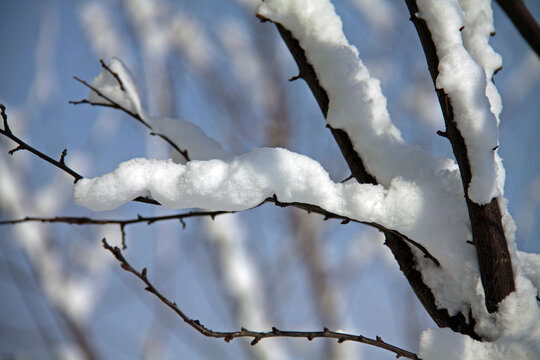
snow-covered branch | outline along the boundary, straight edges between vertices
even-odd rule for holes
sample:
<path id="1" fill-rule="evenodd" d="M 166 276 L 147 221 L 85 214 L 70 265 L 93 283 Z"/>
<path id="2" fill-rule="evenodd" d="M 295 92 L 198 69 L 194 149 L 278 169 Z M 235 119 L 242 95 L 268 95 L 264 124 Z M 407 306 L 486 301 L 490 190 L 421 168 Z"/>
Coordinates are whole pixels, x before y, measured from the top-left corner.
<path id="1" fill-rule="evenodd" d="M 498 95 L 491 81 L 491 76 L 499 65 L 498 58 L 487 43 L 492 26 L 492 18 L 481 7 L 486 5 L 479 2 L 465 2 L 469 13 L 478 10 L 475 17 L 462 15 L 465 10 L 455 1 L 442 1 L 437 3 L 419 2 L 420 12 L 414 0 L 407 0 L 411 17 L 420 37 L 443 112 L 446 127 L 445 136 L 449 139 L 459 166 L 473 234 L 473 243 L 478 253 L 478 259 L 484 289 L 486 296 L 486 305 L 489 312 L 496 312 L 499 302 L 515 289 L 512 264 L 498 200 L 493 197 L 501 195 L 504 178 L 504 171 L 500 160 L 496 154 L 498 112 L 500 108 Z M 462 40 L 460 28 L 468 21 L 469 26 L 478 31 L 472 33 L 465 33 Z"/>

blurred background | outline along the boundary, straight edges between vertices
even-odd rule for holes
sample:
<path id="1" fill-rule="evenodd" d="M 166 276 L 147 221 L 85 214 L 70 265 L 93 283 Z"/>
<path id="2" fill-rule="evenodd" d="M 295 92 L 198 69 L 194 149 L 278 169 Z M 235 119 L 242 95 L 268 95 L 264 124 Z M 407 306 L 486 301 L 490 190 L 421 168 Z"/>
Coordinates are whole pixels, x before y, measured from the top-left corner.
<path id="1" fill-rule="evenodd" d="M 351 175 L 305 82 L 286 80 L 297 74 L 297 67 L 274 27 L 255 19 L 257 0 L 4 0 L 0 2 L 0 102 L 6 106 L 11 130 L 25 141 L 56 159 L 67 148 L 67 164 L 87 178 L 113 170 L 120 162 L 136 157 L 167 158 L 172 150 L 133 119 L 117 110 L 67 103 L 86 98 L 89 90 L 71 78 L 75 75 L 90 82 L 101 70 L 99 59 L 120 58 L 130 68 L 143 91 L 144 106 L 150 113 L 188 119 L 237 154 L 262 146 L 285 147 L 319 161 L 337 182 Z M 320 330 L 324 326 L 383 340 L 412 351 L 417 351 L 420 331 L 435 325 L 417 300 L 378 232 L 358 224 L 344 225 L 296 210 L 266 205 L 240 214 L 187 220 L 185 230 L 178 221 L 126 226 L 128 247 L 124 254 L 136 269 L 146 267 L 153 283 L 191 317 L 218 331 L 233 331 L 243 327 L 254 330 Z M 331 340 L 268 339 L 251 348 L 247 339 L 235 339 L 229 343 L 198 334 L 145 290 L 140 281 L 122 270 L 99 241 L 105 236 L 111 244 L 120 244 L 120 227 L 30 223 L 0 227 L 0 359 L 394 359 L 395 354 L 359 343 L 338 344 Z M 452 156 L 448 142 L 434 133 L 444 125 L 421 47 L 403 0 L 335 0 L 335 6 L 349 41 L 356 46 L 372 75 L 380 79 L 391 115 L 406 140 L 441 156 Z M 500 150 L 507 172 L 505 195 L 518 228 L 516 239 L 519 250 L 540 253 L 540 101 L 540 62 L 497 5 L 493 3 L 496 32 L 491 44 L 503 56 L 504 68 L 494 79 L 504 102 L 500 128 Z M 3 136 L 0 140 L 0 220 L 32 216 L 87 216 L 95 218 L 122 219 L 178 213 L 154 206 L 134 202 L 111 212 L 95 213 L 71 204 L 72 178 L 26 152 L 6 153 L 16 145 Z M 540 2 L 525 1 L 536 18 L 540 19 Z"/>

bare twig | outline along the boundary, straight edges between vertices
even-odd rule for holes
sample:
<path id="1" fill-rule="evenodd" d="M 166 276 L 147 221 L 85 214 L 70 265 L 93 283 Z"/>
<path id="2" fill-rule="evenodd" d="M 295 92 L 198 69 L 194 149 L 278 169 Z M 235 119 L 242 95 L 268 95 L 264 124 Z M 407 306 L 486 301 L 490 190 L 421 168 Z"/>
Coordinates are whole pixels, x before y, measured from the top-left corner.
<path id="1" fill-rule="evenodd" d="M 111 224 L 120 226 L 124 241 L 125 235 L 123 231 L 124 227 L 132 224 L 145 222 L 149 225 L 156 222 L 171 220 L 179 220 L 185 228 L 184 219 L 195 217 L 210 217 L 213 219 L 218 215 L 235 213 L 237 211 L 192 211 L 187 213 L 176 214 L 152 217 L 144 217 L 139 215 L 134 219 L 127 219 L 123 220 L 117 219 L 94 219 L 86 217 L 55 217 L 51 218 L 39 217 L 27 217 L 19 219 L 0 221 L 0 225 L 13 225 L 28 222 L 57 223 L 64 223 L 74 225 L 104 225 Z M 287 203 L 279 201 L 274 193 L 274 196 L 266 199 L 262 202 L 251 209 L 258 207 L 266 203 L 272 203 L 279 207 L 295 207 L 306 211 L 309 213 L 316 213 L 324 216 L 324 220 L 333 219 L 341 220 L 342 224 L 346 224 L 350 222 L 360 223 L 378 229 L 382 231 L 389 232 L 401 237 L 406 241 L 417 248 L 423 253 L 425 258 L 431 259 L 435 265 L 440 266 L 440 262 L 422 245 L 395 230 L 390 229 L 376 223 L 370 222 L 365 222 L 330 212 L 316 205 L 296 202 Z"/>
<path id="2" fill-rule="evenodd" d="M 361 221 L 351 218 L 330 212 L 316 205 L 296 202 L 286 203 L 279 201 L 275 195 L 271 198 L 267 198 L 264 202 L 270 202 L 280 207 L 286 207 L 290 206 L 302 209 L 310 213 L 316 213 L 324 216 L 324 220 L 333 219 L 342 220 L 342 224 L 346 224 L 350 222 L 354 222 L 370 226 L 379 230 L 385 233 L 390 233 L 397 236 L 417 248 L 423 253 L 425 258 L 432 260 L 435 265 L 440 266 L 440 262 L 422 245 L 396 230 L 390 229 L 377 223 Z"/>
<path id="3" fill-rule="evenodd" d="M 3 120 L 3 129 L 0 129 L 0 134 L 5 136 L 18 144 L 18 146 L 8 152 L 11 156 L 15 152 L 21 150 L 25 150 L 30 152 L 42 159 L 67 173 L 73 177 L 75 183 L 84 177 L 65 164 L 65 158 L 67 154 L 67 149 L 63 150 L 58 162 L 47 155 L 31 146 L 13 134 L 9 126 L 4 104 L 0 104 L 0 115 Z M 160 205 L 158 202 L 150 198 L 138 197 L 132 201 L 134 201 L 156 205 Z"/>
<path id="4" fill-rule="evenodd" d="M 198 321 L 189 317 L 178 307 L 176 303 L 171 301 L 155 288 L 148 278 L 146 268 L 143 268 L 140 272 L 133 268 L 124 257 L 120 248 L 110 246 L 104 238 L 102 241 L 103 247 L 111 253 L 121 265 L 122 269 L 133 274 L 143 282 L 146 286 L 145 290 L 157 297 L 158 299 L 172 310 L 190 326 L 204 336 L 215 338 L 221 338 L 228 342 L 235 338 L 239 338 L 243 337 L 252 338 L 251 345 L 255 345 L 262 339 L 277 337 L 283 337 L 304 338 L 311 341 L 315 338 L 334 338 L 340 343 L 347 341 L 351 341 L 363 343 L 378 347 L 395 353 L 397 357 L 402 357 L 419 360 L 418 355 L 385 342 L 378 336 L 374 339 L 368 338 L 361 335 L 355 335 L 339 332 L 332 331 L 326 328 L 321 331 L 283 331 L 273 327 L 271 331 L 265 332 L 252 331 L 242 328 L 238 331 L 228 332 L 223 332 L 213 331 Z"/>
<path id="5" fill-rule="evenodd" d="M 9 154 L 13 154 L 16 151 L 21 150 L 25 150 L 30 152 L 49 163 L 69 174 L 75 179 L 74 183 L 83 178 L 82 176 L 73 170 L 65 164 L 65 157 L 68 150 L 63 151 L 59 161 L 55 160 L 34 148 L 13 134 L 9 126 L 4 104 L 0 104 L 0 114 L 3 120 L 3 129 L 0 129 L 0 133 L 18 144 L 18 146 L 12 150 L 9 151 Z"/>
<path id="6" fill-rule="evenodd" d="M 198 212 L 192 211 L 192 212 L 162 216 L 150 217 L 144 217 L 139 215 L 134 219 L 127 219 L 123 220 L 117 219 L 94 219 L 86 217 L 55 217 L 51 218 L 37 217 L 26 217 L 21 219 L 0 221 L 0 225 L 17 224 L 28 222 L 57 223 L 62 223 L 74 225 L 118 225 L 125 226 L 137 223 L 143 223 L 145 222 L 150 225 L 156 222 L 170 220 L 180 220 L 193 217 L 203 217 L 207 216 L 213 218 L 216 216 L 229 213 L 234 213 L 234 211 L 204 211 Z"/>

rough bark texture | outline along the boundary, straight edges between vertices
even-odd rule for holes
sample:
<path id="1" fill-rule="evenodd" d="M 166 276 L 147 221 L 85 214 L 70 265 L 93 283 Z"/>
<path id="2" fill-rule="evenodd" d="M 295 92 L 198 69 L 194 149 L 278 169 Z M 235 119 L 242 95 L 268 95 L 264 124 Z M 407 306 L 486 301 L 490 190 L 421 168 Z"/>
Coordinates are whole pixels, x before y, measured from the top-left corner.
<path id="1" fill-rule="evenodd" d="M 446 309 L 437 309 L 434 296 L 430 288 L 423 282 L 422 275 L 417 269 L 416 258 L 410 246 L 405 239 L 389 231 L 383 231 L 386 239 L 385 243 L 390 249 L 413 290 L 431 317 L 439 327 L 448 327 L 457 332 L 468 335 L 476 339 L 481 339 L 474 331 L 474 319 L 467 319 L 462 313 L 451 317 Z M 275 23 L 280 34 L 300 69 L 297 77 L 305 80 L 318 103 L 323 115 L 327 116 L 329 104 L 329 99 L 327 93 L 320 85 L 316 74 L 312 66 L 307 60 L 305 53 L 299 43 L 287 29 L 279 23 Z M 377 184 L 376 179 L 366 170 L 360 155 L 354 149 L 352 143 L 347 133 L 341 129 L 336 129 L 329 127 L 355 179 L 359 182 Z M 260 17 L 262 21 L 271 21 L 265 18 Z"/>
<path id="2" fill-rule="evenodd" d="M 477 251 L 481 277 L 486 299 L 485 304 L 490 313 L 497 311 L 499 303 L 509 294 L 515 290 L 514 280 L 511 260 L 502 224 L 502 218 L 498 202 L 495 198 L 486 205 L 480 205 L 473 202 L 469 199 L 467 192 L 471 178 L 471 172 L 466 145 L 454 119 L 454 115 L 451 100 L 443 89 L 436 89 L 437 94 L 444 117 L 446 129 L 445 135 L 451 143 L 452 149 L 460 170 L 466 200 L 473 234 L 473 243 Z M 411 20 L 415 26 L 422 44 L 431 76 L 435 87 L 438 74 L 438 68 L 439 62 L 435 46 L 425 20 L 417 18 L 418 8 L 415 0 L 405 0 L 411 15 Z"/>

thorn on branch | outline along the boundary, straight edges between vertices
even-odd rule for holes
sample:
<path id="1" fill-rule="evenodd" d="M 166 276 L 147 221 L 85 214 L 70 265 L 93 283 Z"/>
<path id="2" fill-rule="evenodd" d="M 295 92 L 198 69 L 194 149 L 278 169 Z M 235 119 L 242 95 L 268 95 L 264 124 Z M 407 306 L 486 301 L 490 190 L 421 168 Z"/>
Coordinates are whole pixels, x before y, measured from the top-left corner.
<path id="1" fill-rule="evenodd" d="M 252 346 L 256 345 L 261 339 L 261 337 L 260 336 L 256 336 L 252 341 L 250 344 Z"/>
<path id="2" fill-rule="evenodd" d="M 465 28 L 465 26 L 462 26 L 459 30 L 461 33 Z"/>
<path id="3" fill-rule="evenodd" d="M 81 99 L 83 100 L 75 101 L 68 101 L 69 104 L 77 105 L 82 104 L 90 104 L 92 105 L 92 103 L 91 103 L 86 99 Z"/>
<path id="4" fill-rule="evenodd" d="M 496 146 L 491 150 L 496 151 L 499 147 L 499 145 Z"/>
<path id="5" fill-rule="evenodd" d="M 125 232 L 125 224 L 123 223 L 120 224 L 121 237 L 122 249 L 125 250 L 127 248 Z"/>
<path id="6" fill-rule="evenodd" d="M 490 37 L 491 35 L 492 37 L 496 35 L 496 32 L 494 31 L 490 33 Z"/>
<path id="7" fill-rule="evenodd" d="M 65 147 L 62 152 L 59 161 L 60 164 L 65 165 L 65 158 L 67 154 L 67 150 Z"/>
<path id="8" fill-rule="evenodd" d="M 493 75 L 495 75 L 504 68 L 503 67 L 502 65 L 494 71 Z"/>
<path id="9" fill-rule="evenodd" d="M 17 146 L 17 147 L 9 151 L 8 152 L 9 155 L 12 155 L 16 152 L 20 150 L 21 150 L 25 149 L 20 145 Z"/>
<path id="10" fill-rule="evenodd" d="M 141 272 L 142 277 L 145 278 L 147 277 L 147 268 L 143 268 Z"/>
<path id="11" fill-rule="evenodd" d="M 233 339 L 233 336 L 229 335 L 224 337 L 224 341 L 228 343 Z"/>
<path id="12" fill-rule="evenodd" d="M 341 224 L 345 224 L 343 225 L 350 223 L 350 219 L 343 219 L 345 220 L 341 221 Z"/>
<path id="13" fill-rule="evenodd" d="M 185 229 L 186 228 L 186 224 L 182 218 L 179 219 L 179 220 L 182 225 L 182 229 Z M 212 219 L 213 221 L 213 216 Z"/>
<path id="14" fill-rule="evenodd" d="M 466 243 L 473 245 L 474 245 L 474 242 L 470 240 L 467 240 Z"/>
<path id="15" fill-rule="evenodd" d="M 259 14 L 254 15 L 259 19 L 261 23 L 264 23 L 270 21 L 269 19 Z"/>
<path id="16" fill-rule="evenodd" d="M 9 127 L 7 119 L 7 115 L 5 111 L 5 106 L 2 104 L 0 104 L 0 114 L 3 120 L 3 125 L 4 129 L 3 130 L 7 135 L 11 134 L 11 131 Z"/>
<path id="17" fill-rule="evenodd" d="M 446 131 L 437 130 L 436 134 L 442 137 L 447 138 L 448 138 L 448 135 Z"/>
<path id="18" fill-rule="evenodd" d="M 349 180 L 353 179 L 355 177 L 351 174 L 350 176 L 340 182 L 343 183 L 344 183 L 348 181 Z"/>
<path id="19" fill-rule="evenodd" d="M 302 78 L 301 74 L 299 74 L 297 75 L 292 77 L 287 80 L 290 82 L 292 82 Z"/>

